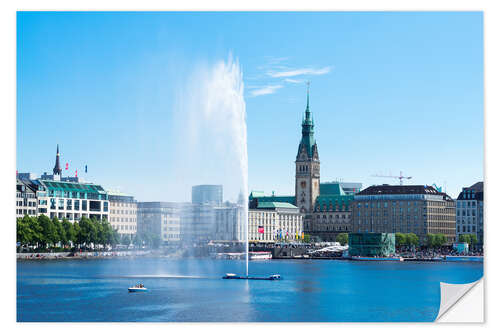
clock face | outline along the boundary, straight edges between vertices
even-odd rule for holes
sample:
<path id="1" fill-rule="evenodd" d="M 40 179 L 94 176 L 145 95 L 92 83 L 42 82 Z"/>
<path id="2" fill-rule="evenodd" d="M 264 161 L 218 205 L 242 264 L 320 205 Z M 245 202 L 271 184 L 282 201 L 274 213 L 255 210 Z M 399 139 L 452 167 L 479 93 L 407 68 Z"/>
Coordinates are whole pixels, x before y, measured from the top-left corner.
<path id="1" fill-rule="evenodd" d="M 306 187 L 306 182 L 304 181 L 301 182 L 301 187 L 304 188 Z"/>

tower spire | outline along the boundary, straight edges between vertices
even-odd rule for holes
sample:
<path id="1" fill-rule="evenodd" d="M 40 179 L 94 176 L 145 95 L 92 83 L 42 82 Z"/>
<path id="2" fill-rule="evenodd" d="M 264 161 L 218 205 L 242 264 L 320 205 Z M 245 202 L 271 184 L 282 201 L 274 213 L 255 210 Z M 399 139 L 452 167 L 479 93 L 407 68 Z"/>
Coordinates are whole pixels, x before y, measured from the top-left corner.
<path id="1" fill-rule="evenodd" d="M 57 143 L 56 160 L 55 165 L 53 170 L 53 174 L 56 175 L 61 175 L 62 170 L 60 166 L 60 158 L 59 147 Z"/>
<path id="2" fill-rule="evenodd" d="M 306 110 L 309 110 L 309 95 L 310 81 L 307 81 L 307 103 Z"/>

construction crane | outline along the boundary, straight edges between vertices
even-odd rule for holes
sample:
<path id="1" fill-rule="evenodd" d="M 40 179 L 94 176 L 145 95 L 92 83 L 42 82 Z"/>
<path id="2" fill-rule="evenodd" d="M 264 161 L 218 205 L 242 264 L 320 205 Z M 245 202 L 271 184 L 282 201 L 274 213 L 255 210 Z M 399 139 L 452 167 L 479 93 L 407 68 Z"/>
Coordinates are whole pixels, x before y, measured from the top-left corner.
<path id="1" fill-rule="evenodd" d="M 376 174 L 371 176 L 374 177 L 379 177 L 390 178 L 394 178 L 399 179 L 400 183 L 400 185 L 403 185 L 403 179 L 412 179 L 412 176 L 403 176 L 403 174 L 401 170 L 399 176 L 385 175 L 380 175 Z"/>

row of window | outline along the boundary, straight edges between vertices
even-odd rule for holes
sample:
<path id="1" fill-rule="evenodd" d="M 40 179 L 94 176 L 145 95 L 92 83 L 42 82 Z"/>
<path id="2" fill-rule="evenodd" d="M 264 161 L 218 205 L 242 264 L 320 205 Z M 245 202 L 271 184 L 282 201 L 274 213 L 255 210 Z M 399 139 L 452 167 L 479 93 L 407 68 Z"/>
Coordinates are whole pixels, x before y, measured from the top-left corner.
<path id="1" fill-rule="evenodd" d="M 134 213 L 134 215 L 138 212 L 135 210 L 118 210 L 112 209 L 110 210 L 111 214 L 120 214 L 133 215 Z"/>
<path id="2" fill-rule="evenodd" d="M 19 215 L 36 215 L 36 210 L 26 209 L 16 209 L 16 214 Z"/>
<path id="3" fill-rule="evenodd" d="M 27 193 L 17 192 L 16 195 L 17 198 L 34 198 L 36 197 L 35 194 L 31 193 Z"/>
<path id="4" fill-rule="evenodd" d="M 16 201 L 16 206 L 21 206 L 36 207 L 36 202 L 30 201 L 26 202 L 27 204 L 28 205 L 24 204 L 23 205 L 23 201 Z"/>
<path id="5" fill-rule="evenodd" d="M 110 205 L 113 207 L 131 207 L 136 208 L 137 205 L 135 203 L 119 202 L 110 201 Z"/>
<path id="6" fill-rule="evenodd" d="M 111 221 L 109 222 L 137 222 L 137 219 L 135 218 L 131 218 L 125 217 L 127 218 L 119 217 L 110 217 Z"/>
<path id="7" fill-rule="evenodd" d="M 475 209 L 471 210 L 467 209 L 468 210 L 458 210 L 457 208 L 456 215 L 457 216 L 476 216 L 476 211 Z"/>
<path id="8" fill-rule="evenodd" d="M 65 207 L 65 199 L 57 199 L 57 210 L 64 210 L 66 206 L 66 210 L 75 210 L 80 211 L 80 202 L 81 204 L 81 210 L 84 211 L 90 210 L 91 211 L 101 211 L 101 201 L 88 201 L 89 203 L 87 206 L 87 200 L 77 200 L 67 199 Z M 55 210 L 56 208 L 56 198 L 50 198 L 50 209 Z M 102 211 L 107 212 L 108 210 L 108 201 L 103 201 L 102 204 Z"/>
<path id="9" fill-rule="evenodd" d="M 459 225 L 458 227 L 457 225 L 457 230 L 458 234 L 460 232 L 476 232 L 476 226 L 473 225 L 471 229 L 471 226 L 467 226 L 463 225 L 465 226 L 460 226 L 462 227 L 461 229 Z"/>
<path id="10" fill-rule="evenodd" d="M 135 231 L 137 230 L 137 226 L 135 225 L 119 225 L 118 228 L 118 230 L 125 230 L 129 231 L 127 230 Z"/>

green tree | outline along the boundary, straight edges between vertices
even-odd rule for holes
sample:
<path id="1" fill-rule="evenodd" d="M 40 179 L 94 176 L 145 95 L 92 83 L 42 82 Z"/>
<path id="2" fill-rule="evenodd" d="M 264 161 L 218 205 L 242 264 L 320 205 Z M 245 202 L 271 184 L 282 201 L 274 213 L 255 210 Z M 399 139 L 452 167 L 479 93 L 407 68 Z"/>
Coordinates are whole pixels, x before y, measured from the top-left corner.
<path id="1" fill-rule="evenodd" d="M 478 243 L 478 240 L 476 234 L 470 234 L 470 245 L 473 246 Z"/>
<path id="2" fill-rule="evenodd" d="M 310 235 L 308 234 L 304 234 L 304 240 L 302 240 L 306 243 L 310 243 L 311 239 Z"/>
<path id="3" fill-rule="evenodd" d="M 396 233 L 395 236 L 395 245 L 399 247 L 407 245 L 407 238 L 405 234 L 401 233 Z"/>
<path id="4" fill-rule="evenodd" d="M 109 237 L 107 229 L 104 223 L 104 221 L 100 221 L 94 220 L 93 223 L 94 224 L 96 233 L 95 238 L 95 243 L 98 244 L 103 245 L 107 244 L 108 240 Z"/>
<path id="5" fill-rule="evenodd" d="M 436 247 L 442 247 L 447 241 L 446 236 L 443 234 L 437 234 L 436 237 Z"/>
<path id="6" fill-rule="evenodd" d="M 81 219 L 80 222 L 75 222 L 73 225 L 73 238 L 72 240 L 74 244 L 79 246 L 80 247 L 84 242 L 84 238 L 82 234 L 81 227 L 80 228 Z"/>
<path id="7" fill-rule="evenodd" d="M 406 237 L 408 245 L 418 246 L 419 244 L 419 239 L 417 235 L 413 233 L 410 233 L 406 235 Z"/>
<path id="8" fill-rule="evenodd" d="M 62 243 L 65 245 L 69 245 L 70 241 L 71 242 L 75 243 L 75 230 L 73 224 L 66 219 L 63 219 L 61 226 L 63 229 L 66 237 L 64 242 Z M 74 223 L 77 224 L 77 222 Z"/>
<path id="9" fill-rule="evenodd" d="M 431 248 L 434 248 L 436 245 L 436 235 L 432 234 L 427 234 L 427 236 L 426 245 Z"/>
<path id="10" fill-rule="evenodd" d="M 41 242 L 44 248 L 45 246 L 55 244 L 58 240 L 58 236 L 56 228 L 52 220 L 47 217 L 48 216 L 42 215 L 38 218 L 38 221 L 42 229 L 42 237 Z"/>
<path id="11" fill-rule="evenodd" d="M 343 246 L 347 244 L 348 242 L 348 234 L 346 233 L 339 233 L 336 237 L 336 241 L 339 243 Z"/>
<path id="12" fill-rule="evenodd" d="M 78 244 L 83 245 L 87 247 L 89 247 L 93 240 L 95 226 L 93 225 L 91 220 L 83 216 L 79 223 L 79 230 L 77 238 L 78 238 Z"/>
<path id="13" fill-rule="evenodd" d="M 126 246 L 129 246 L 130 245 L 132 240 L 131 239 L 130 235 L 128 234 L 123 234 L 120 239 L 120 243 Z"/>
<path id="14" fill-rule="evenodd" d="M 30 245 L 37 247 L 41 245 L 43 242 L 43 229 L 40 223 L 40 220 L 42 216 L 43 216 L 48 219 L 49 218 L 44 215 L 43 214 L 38 217 L 31 217 L 29 220 L 29 225 L 32 233 L 31 236 L 31 240 Z"/>
<path id="15" fill-rule="evenodd" d="M 133 244 L 137 246 L 141 246 L 142 244 L 142 239 L 140 234 L 138 233 L 136 233 L 133 240 Z"/>
<path id="16" fill-rule="evenodd" d="M 63 245 L 66 245 L 68 242 L 67 236 L 62 224 L 58 219 L 55 218 L 51 221 L 53 221 L 55 228 L 57 232 L 58 238 L 57 242 L 60 242 L 62 246 Z M 62 222 L 67 221 L 67 220 L 65 217 Z"/>
<path id="17" fill-rule="evenodd" d="M 471 241 L 470 239 L 470 235 L 468 234 L 461 234 L 459 237 L 459 242 L 464 243 L 468 243 L 469 245 Z"/>
<path id="18" fill-rule="evenodd" d="M 98 221 L 94 218 L 93 217 L 90 221 L 89 238 L 89 244 L 99 244 L 100 238 L 99 232 L 100 226 Z"/>
<path id="19" fill-rule="evenodd" d="M 31 243 L 32 241 L 33 233 L 31 229 L 31 219 L 30 217 L 26 215 L 25 217 L 16 219 L 16 240 L 22 245 L 26 245 Z"/>

